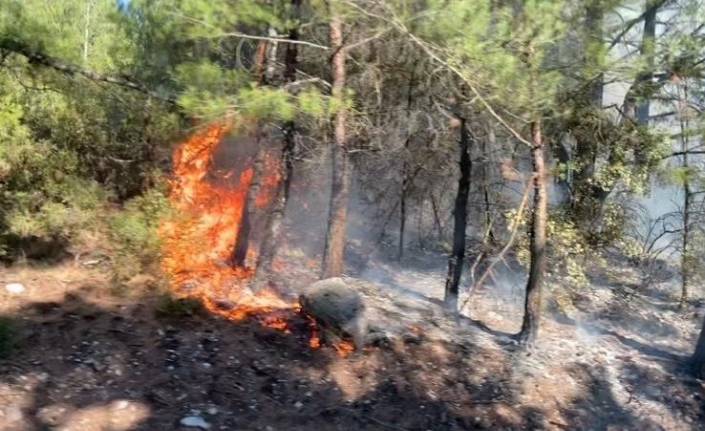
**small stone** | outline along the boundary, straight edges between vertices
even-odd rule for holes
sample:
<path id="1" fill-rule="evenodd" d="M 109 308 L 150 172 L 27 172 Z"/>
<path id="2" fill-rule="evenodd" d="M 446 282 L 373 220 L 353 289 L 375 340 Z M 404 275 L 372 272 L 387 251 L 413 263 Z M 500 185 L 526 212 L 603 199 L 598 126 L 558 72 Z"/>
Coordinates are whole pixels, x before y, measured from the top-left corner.
<path id="1" fill-rule="evenodd" d="M 129 402 L 125 400 L 119 400 L 116 405 L 117 409 L 122 410 L 128 407 L 129 406 Z"/>
<path id="2" fill-rule="evenodd" d="M 20 421 L 23 417 L 23 414 L 21 408 L 15 405 L 11 405 L 0 411 L 4 415 L 4 420 L 8 423 L 12 423 Z"/>
<path id="3" fill-rule="evenodd" d="M 218 413 L 218 409 L 216 407 L 212 407 L 208 409 L 207 412 L 210 415 L 216 415 Z"/>
<path id="4" fill-rule="evenodd" d="M 204 362 L 202 365 L 204 369 L 210 369 L 212 366 L 213 365 L 207 362 Z"/>
<path id="5" fill-rule="evenodd" d="M 197 416 L 189 416 L 181 419 L 180 424 L 187 427 L 191 427 L 205 429 L 205 430 L 210 429 L 211 425 L 202 418 Z"/>
<path id="6" fill-rule="evenodd" d="M 302 402 L 298 401 L 294 404 L 294 406 L 295 408 L 300 409 L 302 408 L 304 404 Z"/>
<path id="7" fill-rule="evenodd" d="M 5 290 L 10 294 L 20 294 L 25 293 L 26 289 L 23 284 L 19 283 L 9 283 L 5 285 Z"/>
<path id="8" fill-rule="evenodd" d="M 306 393 L 305 396 L 310 398 L 311 397 L 313 396 L 313 392 L 310 391 Z"/>

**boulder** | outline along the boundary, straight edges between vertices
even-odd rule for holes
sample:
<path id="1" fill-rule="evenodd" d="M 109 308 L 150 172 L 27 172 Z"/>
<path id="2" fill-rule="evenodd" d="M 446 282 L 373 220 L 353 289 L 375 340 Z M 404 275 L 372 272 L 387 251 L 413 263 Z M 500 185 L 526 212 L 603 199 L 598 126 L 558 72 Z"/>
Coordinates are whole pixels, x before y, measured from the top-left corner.
<path id="1" fill-rule="evenodd" d="M 329 335 L 333 335 L 342 338 L 351 338 L 355 346 L 356 351 L 360 352 L 364 346 L 368 331 L 368 326 L 365 314 L 366 308 L 362 296 L 359 292 L 343 279 L 337 277 L 318 281 L 303 289 L 299 297 L 302 313 L 315 319 L 319 327 L 319 335 L 324 343 Z"/>

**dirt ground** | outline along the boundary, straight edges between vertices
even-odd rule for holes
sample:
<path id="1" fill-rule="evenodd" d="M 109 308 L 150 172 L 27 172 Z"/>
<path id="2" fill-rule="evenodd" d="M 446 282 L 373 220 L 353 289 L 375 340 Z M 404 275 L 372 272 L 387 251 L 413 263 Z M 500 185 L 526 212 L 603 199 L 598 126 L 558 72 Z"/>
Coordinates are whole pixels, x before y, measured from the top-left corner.
<path id="1" fill-rule="evenodd" d="M 488 324 L 480 327 L 465 319 L 455 322 L 434 311 L 400 337 L 368 348 L 362 356 L 340 357 L 332 347 L 309 348 L 309 324 L 293 312 L 286 316 L 291 333 L 263 326 L 256 317 L 240 322 L 228 321 L 197 308 L 191 315 L 180 309 L 166 309 L 146 276 L 117 292 L 105 278 L 105 268 L 67 265 L 44 268 L 9 268 L 0 275 L 0 287 L 11 282 L 23 283 L 27 291 L 15 295 L 0 290 L 0 316 L 10 321 L 19 342 L 7 358 L 0 360 L 0 431 L 158 431 L 207 429 L 248 431 L 359 430 L 693 430 L 705 429 L 705 385 L 687 375 L 684 360 L 696 329 L 702 311 L 698 308 L 684 318 L 654 299 L 620 300 L 613 287 L 596 285 L 593 297 L 586 299 L 585 311 L 564 319 L 545 318 L 541 344 L 533 351 L 522 351 L 507 336 L 517 321 L 515 305 L 497 293 L 478 292 L 473 316 Z M 388 294 L 427 297 L 431 310 L 439 275 L 427 268 L 387 266 L 378 267 L 373 278 L 386 273 Z"/>

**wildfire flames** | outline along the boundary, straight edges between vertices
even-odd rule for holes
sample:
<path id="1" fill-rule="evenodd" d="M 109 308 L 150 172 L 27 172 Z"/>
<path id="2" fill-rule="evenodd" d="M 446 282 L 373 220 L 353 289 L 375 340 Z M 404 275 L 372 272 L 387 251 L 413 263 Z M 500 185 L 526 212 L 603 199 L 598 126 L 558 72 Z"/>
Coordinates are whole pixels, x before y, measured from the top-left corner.
<path id="1" fill-rule="evenodd" d="M 246 286 L 253 275 L 252 268 L 233 268 L 227 263 L 236 240 L 253 172 L 251 167 L 247 167 L 238 175 L 234 166 L 229 172 L 215 173 L 212 169 L 212 155 L 229 127 L 222 125 L 212 125 L 192 135 L 173 151 L 173 166 L 174 176 L 170 183 L 170 203 L 178 215 L 162 220 L 159 231 L 163 246 L 162 269 L 169 277 L 172 289 L 177 296 L 198 297 L 211 312 L 233 320 L 240 320 L 254 316 L 265 326 L 289 332 L 287 317 L 301 309 L 299 303 L 283 300 L 275 291 L 266 289 L 254 293 Z M 256 204 L 260 208 L 269 204 L 279 181 L 275 158 L 269 157 L 265 159 L 265 170 Z M 308 318 L 311 335 L 309 343 L 312 348 L 318 348 L 320 343 L 315 320 Z M 340 356 L 345 356 L 354 349 L 352 344 L 344 341 L 335 346 Z M 256 252 L 250 248 L 248 252 L 248 260 L 253 260 Z M 315 261 L 307 261 L 306 266 L 315 266 Z M 275 261 L 275 269 L 283 264 Z"/>
<path id="2" fill-rule="evenodd" d="M 254 273 L 250 268 L 233 268 L 226 263 L 235 242 L 253 172 L 251 166 L 244 170 L 234 179 L 235 168 L 218 176 L 209 170 L 213 153 L 228 128 L 222 125 L 212 125 L 200 131 L 175 148 L 173 155 L 174 178 L 170 183 L 170 203 L 179 215 L 163 221 L 159 230 L 163 243 L 162 270 L 169 276 L 173 290 L 179 296 L 199 297 L 208 309 L 213 312 L 238 321 L 252 315 L 265 316 L 262 320 L 266 326 L 287 330 L 285 319 L 277 316 L 276 310 L 293 310 L 298 306 L 282 299 L 272 290 L 264 290 L 255 295 L 247 288 L 247 283 Z M 272 168 L 272 158 L 267 160 L 261 191 L 255 203 L 260 207 L 268 204 L 278 181 L 277 170 Z M 250 248 L 248 258 L 253 258 L 255 252 Z"/>

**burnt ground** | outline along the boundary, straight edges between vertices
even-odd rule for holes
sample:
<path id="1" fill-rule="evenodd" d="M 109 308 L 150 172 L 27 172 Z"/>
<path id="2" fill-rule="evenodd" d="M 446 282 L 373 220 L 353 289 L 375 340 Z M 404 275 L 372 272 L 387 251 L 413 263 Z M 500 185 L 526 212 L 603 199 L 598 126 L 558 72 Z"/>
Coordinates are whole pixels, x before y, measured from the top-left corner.
<path id="1" fill-rule="evenodd" d="M 546 317 L 540 345 L 529 353 L 516 347 L 508 336 L 519 320 L 511 288 L 476 293 L 472 315 L 489 325 L 480 329 L 465 319 L 455 323 L 433 306 L 438 274 L 428 268 L 395 267 L 390 264 L 376 269 L 386 274 L 389 301 L 398 296 L 415 297 L 430 311 L 403 312 L 405 321 L 417 321 L 402 335 L 368 349 L 362 356 L 340 358 L 333 347 L 309 348 L 309 325 L 293 313 L 287 316 L 290 333 L 263 326 L 256 318 L 232 322 L 200 309 L 163 301 L 149 276 L 116 290 L 105 278 L 106 269 L 68 265 L 45 268 L 11 268 L 0 275 L 0 283 L 22 282 L 28 290 L 20 294 L 0 293 L 0 315 L 13 329 L 17 343 L 0 362 L 0 431 L 148 431 L 199 429 L 182 425 L 182 420 L 196 420 L 212 430 L 450 430 L 705 430 L 704 384 L 687 376 L 684 362 L 702 312 L 695 308 L 684 316 L 643 292 L 627 297 L 601 278 L 593 280 L 594 288 L 572 316 Z M 301 284 L 307 278 L 301 274 L 289 274 Z"/>

